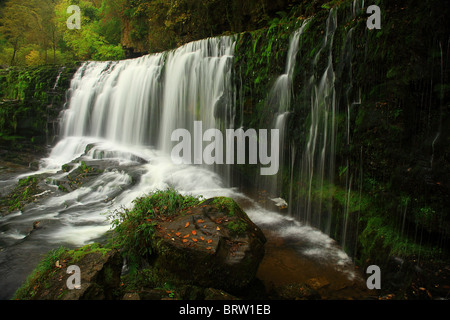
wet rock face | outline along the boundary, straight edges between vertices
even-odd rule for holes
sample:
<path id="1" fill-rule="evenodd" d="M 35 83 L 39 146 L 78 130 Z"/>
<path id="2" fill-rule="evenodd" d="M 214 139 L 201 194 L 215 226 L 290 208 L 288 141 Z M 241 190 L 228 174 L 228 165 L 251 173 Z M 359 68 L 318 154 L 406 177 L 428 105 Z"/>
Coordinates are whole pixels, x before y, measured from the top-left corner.
<path id="1" fill-rule="evenodd" d="M 152 257 L 154 269 L 168 271 L 178 276 L 180 280 L 184 280 L 203 287 L 210 287 L 228 290 L 232 292 L 245 287 L 254 279 L 259 265 L 264 255 L 264 246 L 266 239 L 262 232 L 248 217 L 232 199 L 226 198 L 214 198 L 205 201 L 173 218 L 165 221 L 159 221 L 152 242 Z"/>

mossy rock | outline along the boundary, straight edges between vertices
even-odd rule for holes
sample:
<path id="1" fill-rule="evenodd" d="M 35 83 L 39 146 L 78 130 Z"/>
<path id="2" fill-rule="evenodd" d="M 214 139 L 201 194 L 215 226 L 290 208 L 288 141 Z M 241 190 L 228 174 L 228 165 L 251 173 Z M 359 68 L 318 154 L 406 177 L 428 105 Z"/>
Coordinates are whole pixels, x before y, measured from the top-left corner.
<path id="1" fill-rule="evenodd" d="M 36 200 L 36 195 L 41 193 L 44 191 L 40 188 L 39 184 L 42 178 L 38 175 L 36 176 L 30 176 L 26 178 L 20 179 L 16 187 L 7 195 L 2 199 L 0 199 L 0 207 L 3 207 L 5 214 L 7 214 L 16 210 L 23 210 L 25 205 L 29 204 Z"/>
<path id="2" fill-rule="evenodd" d="M 59 190 L 63 192 L 71 192 L 75 190 L 88 183 L 104 172 L 104 170 L 88 165 L 82 160 L 79 165 L 73 162 L 66 164 L 62 165 L 62 172 L 70 172 L 67 176 L 57 180 L 55 182 Z"/>
<path id="3" fill-rule="evenodd" d="M 264 246 L 266 239 L 261 230 L 256 226 L 233 200 L 228 198 L 213 198 L 204 201 L 198 205 L 188 209 L 169 219 L 165 218 L 160 220 L 156 218 L 153 222 L 157 223 L 152 237 L 150 262 L 153 266 L 153 271 L 166 280 L 171 274 L 176 276 L 178 281 L 200 286 L 222 289 L 232 293 L 248 285 L 254 278 L 259 265 L 264 255 Z"/>
<path id="4" fill-rule="evenodd" d="M 107 300 L 116 299 L 115 294 L 120 285 L 120 278 L 122 267 L 122 260 L 118 251 L 114 249 L 107 249 L 97 244 L 91 244 L 75 250 L 70 250 L 63 248 L 48 253 L 28 278 L 22 287 L 17 290 L 14 299 L 21 300 Z M 71 275 L 67 273 L 68 267 L 72 265 L 79 266 L 81 273 L 81 287 L 78 289 L 68 289 L 67 282 Z"/>

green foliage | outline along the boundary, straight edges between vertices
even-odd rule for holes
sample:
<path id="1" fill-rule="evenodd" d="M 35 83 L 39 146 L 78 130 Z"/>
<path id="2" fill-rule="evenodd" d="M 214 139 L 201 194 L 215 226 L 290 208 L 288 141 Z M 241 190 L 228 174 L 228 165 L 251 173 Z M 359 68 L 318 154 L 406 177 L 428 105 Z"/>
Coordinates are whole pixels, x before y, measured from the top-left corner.
<path id="1" fill-rule="evenodd" d="M 81 1 L 77 4 L 80 8 L 82 13 L 81 18 L 81 29 L 69 30 L 66 25 L 68 17 L 66 10 L 71 5 L 71 1 L 67 0 L 60 0 L 55 7 L 56 17 L 55 21 L 58 28 L 67 47 L 70 48 L 75 59 L 88 60 L 88 59 L 101 60 L 116 60 L 125 58 L 124 52 L 120 44 L 120 36 L 121 24 L 120 20 L 113 10 L 113 6 L 118 6 L 114 0 L 110 5 L 105 1 L 100 2 L 92 1 Z"/>
<path id="2" fill-rule="evenodd" d="M 184 196 L 172 189 L 156 191 L 150 195 L 135 199 L 133 202 L 134 205 L 132 209 L 123 208 L 114 212 L 108 216 L 114 229 L 115 235 L 113 239 L 113 245 L 124 250 L 127 254 L 131 267 L 140 261 L 140 257 L 151 255 L 152 252 L 150 242 L 159 218 L 180 214 L 184 210 L 200 203 L 200 199 L 189 195 Z M 132 270 L 137 271 L 137 267 Z"/>
<path id="3" fill-rule="evenodd" d="M 344 0 L 335 0 L 328 2 L 322 5 L 321 7 L 328 10 L 334 7 L 339 6 L 342 2 L 343 4 Z"/>
<path id="4" fill-rule="evenodd" d="M 236 214 L 236 210 L 240 210 L 239 206 L 233 199 L 226 197 L 216 197 L 213 202 L 217 209 L 227 211 L 228 216 L 233 216 Z"/>
<path id="5" fill-rule="evenodd" d="M 243 221 L 239 220 L 238 220 L 235 222 L 232 221 L 228 223 L 226 227 L 236 234 L 245 234 L 245 233 L 247 230 L 248 224 Z"/>
<path id="6" fill-rule="evenodd" d="M 18 183 L 19 187 L 23 187 L 27 186 L 31 184 L 35 184 L 37 181 L 35 177 L 31 176 L 28 177 L 24 179 L 20 179 Z"/>
<path id="7" fill-rule="evenodd" d="M 34 195 L 39 192 L 39 188 L 37 187 L 38 181 L 37 177 L 30 176 L 24 179 L 20 179 L 17 186 L 4 201 L 8 207 L 8 210 L 11 212 L 17 210 L 22 210 L 24 205 L 34 200 Z"/>
<path id="8" fill-rule="evenodd" d="M 86 255 L 91 253 L 98 252 L 105 256 L 106 253 L 110 251 L 110 249 L 103 247 L 99 244 L 98 243 L 94 243 L 92 244 L 86 245 L 80 248 L 75 249 L 71 250 L 67 250 L 65 257 L 70 257 L 71 261 L 71 263 L 75 263 L 77 262 Z"/>
<path id="9" fill-rule="evenodd" d="M 87 164 L 83 161 L 81 161 L 80 167 L 83 172 L 87 173 L 93 170 L 94 169 L 90 167 L 86 165 Z"/>
<path id="10" fill-rule="evenodd" d="M 364 230 L 360 234 L 359 239 L 361 246 L 361 260 L 363 261 L 369 258 L 372 263 L 376 262 L 381 264 L 386 263 L 389 256 L 406 257 L 410 257 L 419 255 L 424 258 L 436 257 L 442 253 L 442 249 L 424 244 L 418 244 L 413 238 L 402 236 L 389 220 L 389 218 L 378 215 L 372 215 L 367 220 Z"/>
<path id="11" fill-rule="evenodd" d="M 62 106 L 66 98 L 65 91 L 68 86 L 73 74 L 78 67 L 78 64 L 67 64 L 64 68 L 56 65 L 25 67 L 11 67 L 7 70 L 1 71 L 0 76 L 0 140 L 12 149 L 19 149 L 23 143 L 31 143 L 35 145 L 41 144 L 45 139 L 53 133 L 51 126 L 48 126 L 48 122 L 54 120 L 58 117 L 59 111 L 58 106 Z M 58 85 L 55 89 L 55 82 L 59 75 Z"/>
<path id="12" fill-rule="evenodd" d="M 0 34 L 5 35 L 5 46 L 3 46 L 0 55 L 0 64 L 21 65 L 37 65 L 47 63 L 60 63 L 61 51 L 57 49 L 59 39 L 53 19 L 54 19 L 54 0 L 33 0 L 29 1 L 19 0 L 11 0 L 6 2 L 5 7 L 2 11 L 2 24 L 0 28 Z"/>
<path id="13" fill-rule="evenodd" d="M 123 2 L 122 0 L 108 1 L 77 1 L 76 5 L 80 6 L 82 13 L 82 30 L 71 30 L 67 28 L 66 22 L 70 15 L 67 12 L 67 8 L 74 3 L 68 0 L 34 0 L 30 1 L 18 0 L 8 0 L 2 12 L 2 24 L 0 28 L 0 43 L 4 43 L 0 50 L 0 65 L 34 65 L 67 63 L 79 59 L 112 60 L 123 59 L 125 55 L 121 45 L 122 32 L 123 26 L 120 14 Z"/>
<path id="14" fill-rule="evenodd" d="M 32 299 L 35 294 L 34 288 L 38 287 L 45 286 L 45 283 L 41 283 L 41 281 L 45 281 L 48 277 L 47 275 L 53 271 L 51 270 L 59 270 L 54 268 L 57 261 L 60 260 L 62 255 L 66 253 L 67 249 L 64 247 L 59 247 L 58 249 L 52 250 L 48 252 L 31 274 L 27 278 L 23 285 L 17 290 L 12 300 L 17 300 Z"/>

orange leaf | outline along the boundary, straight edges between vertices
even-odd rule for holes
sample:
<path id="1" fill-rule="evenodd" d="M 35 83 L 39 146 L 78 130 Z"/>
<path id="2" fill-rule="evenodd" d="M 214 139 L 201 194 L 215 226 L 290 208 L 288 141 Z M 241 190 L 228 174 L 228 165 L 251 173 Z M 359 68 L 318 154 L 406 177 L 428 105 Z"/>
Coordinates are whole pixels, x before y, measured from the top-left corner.
<path id="1" fill-rule="evenodd" d="M 211 250 L 212 248 L 211 247 L 207 247 L 206 250 Z"/>
<path id="2" fill-rule="evenodd" d="M 196 235 L 197 233 L 194 229 L 192 232 L 193 235 Z"/>
<path id="3" fill-rule="evenodd" d="M 196 238 L 192 238 L 192 241 L 197 242 L 198 240 Z"/>
<path id="4" fill-rule="evenodd" d="M 211 239 L 207 240 L 207 243 L 212 243 L 213 241 L 214 240 Z"/>
<path id="5" fill-rule="evenodd" d="M 183 239 L 182 242 L 185 243 L 189 240 L 186 239 Z"/>
<path id="6" fill-rule="evenodd" d="M 198 222 L 197 223 L 201 224 L 202 222 L 203 224 L 204 220 L 200 219 L 196 221 Z"/>
<path id="7" fill-rule="evenodd" d="M 182 238 L 187 238 L 191 235 L 187 234 Z"/>
<path id="8" fill-rule="evenodd" d="M 185 226 L 186 229 L 190 224 L 188 221 Z"/>
<path id="9" fill-rule="evenodd" d="M 200 237 L 200 238 L 203 242 L 205 240 L 203 236 Z"/>
<path id="10" fill-rule="evenodd" d="M 180 232 L 177 232 L 176 235 L 177 236 L 179 237 L 181 234 Z"/>
<path id="11" fill-rule="evenodd" d="M 217 230 L 218 230 L 219 232 L 220 228 L 218 225 L 216 229 Z"/>

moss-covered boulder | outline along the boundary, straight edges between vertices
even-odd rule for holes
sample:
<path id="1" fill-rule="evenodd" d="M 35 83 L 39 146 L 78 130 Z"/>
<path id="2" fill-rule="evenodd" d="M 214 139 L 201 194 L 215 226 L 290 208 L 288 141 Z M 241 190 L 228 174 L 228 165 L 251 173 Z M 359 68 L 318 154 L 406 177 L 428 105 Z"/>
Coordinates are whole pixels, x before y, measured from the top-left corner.
<path id="1" fill-rule="evenodd" d="M 62 172 L 69 172 L 67 175 L 55 180 L 54 181 L 60 191 L 67 192 L 71 192 L 90 182 L 104 172 L 104 170 L 99 168 L 99 166 L 92 166 L 87 164 L 83 161 L 80 161 L 80 163 L 73 162 L 62 166 Z"/>
<path id="2" fill-rule="evenodd" d="M 264 234 L 248 217 L 244 211 L 230 198 L 211 198 L 169 219 L 161 219 L 157 216 L 154 220 L 157 224 L 152 238 L 151 245 L 152 254 L 150 259 L 155 273 L 161 272 L 165 276 L 169 272 L 177 275 L 178 280 L 184 280 L 203 287 L 212 287 L 234 292 L 247 286 L 254 278 L 259 265 L 264 255 L 264 244 L 266 240 Z"/>
<path id="3" fill-rule="evenodd" d="M 115 299 L 116 290 L 120 287 L 120 278 L 122 267 L 122 260 L 118 251 L 113 249 L 107 249 L 97 244 L 85 246 L 81 248 L 73 250 L 62 248 L 52 251 L 45 257 L 28 278 L 24 284 L 15 294 L 14 299 L 23 300 L 108 300 Z M 68 273 L 68 268 L 73 265 L 78 266 L 80 270 L 80 287 L 76 288 L 70 289 L 67 283 L 69 279 L 72 275 Z"/>

